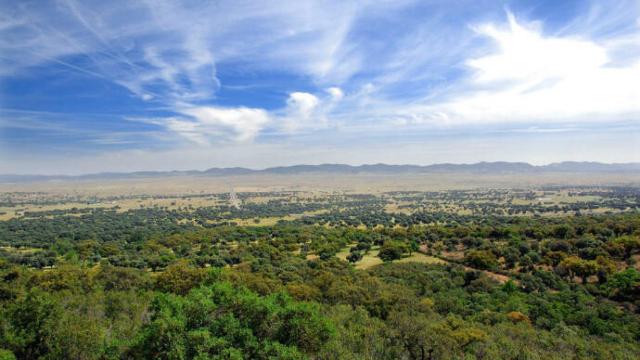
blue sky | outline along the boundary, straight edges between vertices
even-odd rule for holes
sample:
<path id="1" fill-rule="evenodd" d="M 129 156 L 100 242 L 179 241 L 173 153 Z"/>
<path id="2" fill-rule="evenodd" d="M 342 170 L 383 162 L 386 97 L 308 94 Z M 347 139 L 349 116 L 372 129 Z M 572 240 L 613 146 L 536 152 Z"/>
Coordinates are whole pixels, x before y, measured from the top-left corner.
<path id="1" fill-rule="evenodd" d="M 0 173 L 81 173 L 107 171 L 194 169 L 231 166 L 263 167 L 304 163 L 411 163 L 468 162 L 506 160 L 542 164 L 566 160 L 590 160 L 608 162 L 640 162 L 640 1 L 425 1 L 182 1 L 172 0 L 126 1 L 0 1 Z"/>

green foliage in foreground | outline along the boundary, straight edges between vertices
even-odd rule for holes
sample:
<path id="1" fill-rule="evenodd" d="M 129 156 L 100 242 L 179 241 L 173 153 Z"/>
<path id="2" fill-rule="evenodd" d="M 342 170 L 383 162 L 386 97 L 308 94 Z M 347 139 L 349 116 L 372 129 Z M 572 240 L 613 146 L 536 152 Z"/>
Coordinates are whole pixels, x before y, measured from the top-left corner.
<path id="1" fill-rule="evenodd" d="M 282 292 L 263 297 L 243 288 L 234 287 L 225 281 L 197 288 L 184 296 L 172 294 L 112 291 L 108 292 L 93 291 L 83 296 L 67 291 L 52 293 L 37 289 L 30 290 L 20 299 L 4 308 L 1 334 L 2 346 L 11 350 L 2 350 L 0 354 L 7 358 L 15 354 L 18 358 L 75 359 L 128 358 L 165 359 L 208 358 L 233 359 L 247 358 L 254 359 L 299 359 L 319 352 L 321 348 L 335 333 L 332 323 L 321 315 L 319 304 L 298 302 Z"/>
<path id="2" fill-rule="evenodd" d="M 640 272 L 636 269 L 640 248 L 640 215 L 634 214 L 557 218 L 483 218 L 464 223 L 361 229 L 345 226 L 334 227 L 287 224 L 265 227 L 222 226 L 206 229 L 155 228 L 155 233 L 120 234 L 129 229 L 130 214 L 114 214 L 106 228 L 114 230 L 114 238 L 76 233 L 72 238 L 51 229 L 53 236 L 36 240 L 22 230 L 38 231 L 26 222 L 6 224 L 9 235 L 35 242 L 36 248 L 0 248 L 0 359 L 346 359 L 640 359 Z M 362 271 L 334 255 L 350 247 L 348 260 L 356 263 L 374 247 L 385 263 Z M 408 255 L 417 250 L 449 260 L 447 266 L 406 262 Z M 502 284 L 494 280 L 496 273 L 512 280 Z"/>
<path id="3" fill-rule="evenodd" d="M 232 268 L 206 270 L 180 261 L 158 274 L 106 265 L 91 267 L 64 265 L 46 272 L 5 266 L 0 275 L 11 287 L 0 304 L 0 359 L 143 359 L 549 359 L 636 359 L 640 353 L 637 343 L 640 327 L 637 317 L 577 290 L 548 294 L 526 294 L 511 282 L 500 286 L 479 273 L 466 272 L 460 268 L 412 263 L 389 263 L 366 272 L 356 271 L 337 259 L 308 261 L 295 257 L 275 257 L 277 250 L 272 248 L 271 270 L 253 271 L 265 258 L 256 258 L 245 265 Z"/>
<path id="4" fill-rule="evenodd" d="M 152 315 L 149 322 L 142 329 L 139 342 L 135 344 L 131 353 L 133 357 L 178 359 L 185 358 L 240 358 L 263 359 L 271 358 L 288 359 L 304 358 L 303 354 L 316 354 L 332 335 L 334 331 L 330 323 L 319 314 L 319 305 L 294 301 L 283 292 L 263 297 L 245 289 L 234 288 L 228 283 L 217 283 L 210 286 L 197 289 L 183 297 L 169 294 L 160 294 L 155 297 L 150 307 Z"/>

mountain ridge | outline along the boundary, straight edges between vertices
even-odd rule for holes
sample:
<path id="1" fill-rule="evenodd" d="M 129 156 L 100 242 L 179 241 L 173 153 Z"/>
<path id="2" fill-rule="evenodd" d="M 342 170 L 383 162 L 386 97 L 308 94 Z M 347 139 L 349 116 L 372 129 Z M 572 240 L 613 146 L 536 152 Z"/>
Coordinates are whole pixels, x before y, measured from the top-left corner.
<path id="1" fill-rule="evenodd" d="M 379 163 L 375 164 L 349 165 L 345 164 L 327 163 L 315 165 L 302 164 L 296 165 L 271 167 L 263 169 L 252 169 L 243 167 L 211 168 L 205 170 L 163 171 L 109 172 L 94 173 L 79 175 L 48 175 L 26 174 L 0 174 L 0 183 L 28 182 L 62 180 L 90 180 L 113 179 L 149 178 L 179 176 L 237 176 L 267 174 L 280 175 L 309 174 L 401 174 L 463 173 L 476 173 L 485 174 L 490 173 L 507 174 L 527 173 L 531 174 L 556 172 L 577 173 L 640 173 L 640 163 L 612 163 L 567 161 L 542 165 L 534 165 L 524 162 L 516 162 L 496 161 L 460 164 L 450 163 L 440 163 L 428 165 L 420 165 L 404 164 L 400 165 Z"/>

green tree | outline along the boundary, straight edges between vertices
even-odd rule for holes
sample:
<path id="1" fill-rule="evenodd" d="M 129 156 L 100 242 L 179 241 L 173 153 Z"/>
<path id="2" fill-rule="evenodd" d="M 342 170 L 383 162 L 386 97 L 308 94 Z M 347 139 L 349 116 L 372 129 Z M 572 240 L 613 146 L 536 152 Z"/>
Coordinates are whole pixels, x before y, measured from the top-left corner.
<path id="1" fill-rule="evenodd" d="M 388 262 L 402 258 L 403 255 L 408 252 L 408 247 L 405 243 L 398 241 L 386 241 L 382 246 L 379 251 L 378 257 L 384 261 Z"/>
<path id="2" fill-rule="evenodd" d="M 497 265 L 497 259 L 495 255 L 491 251 L 487 250 L 472 250 L 467 253 L 465 257 L 465 261 L 469 266 L 480 269 L 494 269 Z"/>
<path id="3" fill-rule="evenodd" d="M 155 287 L 161 291 L 174 293 L 184 295 L 190 290 L 203 284 L 207 277 L 207 272 L 205 269 L 195 268 L 186 261 L 180 261 L 169 266 L 156 278 Z"/>
<path id="4" fill-rule="evenodd" d="M 363 254 L 359 251 L 353 251 L 355 252 L 350 252 L 350 254 L 346 257 L 347 261 L 351 263 L 355 263 L 363 259 Z"/>

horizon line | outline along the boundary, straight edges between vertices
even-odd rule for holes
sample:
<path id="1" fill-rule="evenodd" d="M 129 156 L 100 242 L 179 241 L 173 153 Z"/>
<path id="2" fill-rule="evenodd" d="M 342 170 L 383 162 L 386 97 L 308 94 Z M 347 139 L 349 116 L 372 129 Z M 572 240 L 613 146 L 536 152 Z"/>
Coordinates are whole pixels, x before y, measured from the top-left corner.
<path id="1" fill-rule="evenodd" d="M 281 168 L 289 168 L 303 166 L 346 166 L 355 168 L 366 166 L 402 166 L 427 167 L 443 165 L 466 166 L 484 164 L 522 164 L 537 168 L 560 164 L 574 163 L 575 164 L 591 164 L 615 166 L 616 165 L 640 165 L 640 161 L 636 162 L 611 162 L 589 161 L 578 161 L 568 160 L 537 165 L 524 161 L 483 161 L 463 163 L 449 162 L 424 164 L 424 165 L 405 163 L 400 164 L 384 163 L 361 163 L 356 165 L 344 163 L 320 163 L 316 164 L 306 163 L 301 163 L 290 165 L 280 165 L 261 168 L 255 168 L 240 166 L 216 167 L 208 167 L 200 170 L 196 169 L 180 170 L 145 170 L 123 171 L 107 171 L 93 172 L 74 174 L 63 174 L 59 173 L 55 174 L 19 173 L 0 173 L 0 177 L 7 176 L 55 177 L 79 177 L 103 175 L 111 174 L 116 175 L 121 175 L 143 173 L 167 173 L 204 172 L 215 169 L 219 170 L 240 169 L 258 172 Z"/>

